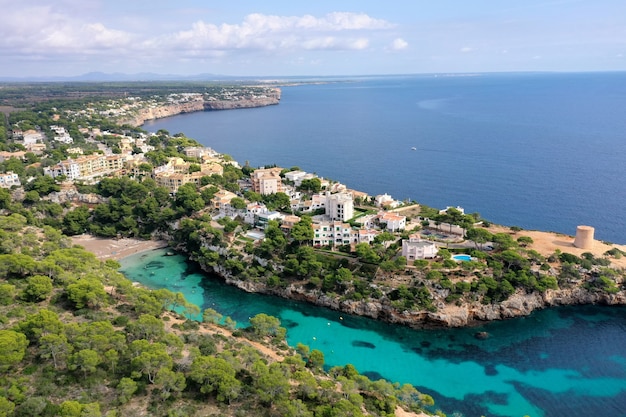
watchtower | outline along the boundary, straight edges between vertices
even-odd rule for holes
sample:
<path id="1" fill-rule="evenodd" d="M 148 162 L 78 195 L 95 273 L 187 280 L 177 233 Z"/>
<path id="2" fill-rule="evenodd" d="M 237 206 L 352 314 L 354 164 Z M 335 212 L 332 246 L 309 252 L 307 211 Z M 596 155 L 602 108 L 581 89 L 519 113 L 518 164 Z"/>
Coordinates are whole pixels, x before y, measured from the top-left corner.
<path id="1" fill-rule="evenodd" d="M 583 249 L 592 249 L 594 242 L 594 233 L 595 229 L 591 226 L 579 225 L 577 228 L 574 244 L 575 247 Z"/>

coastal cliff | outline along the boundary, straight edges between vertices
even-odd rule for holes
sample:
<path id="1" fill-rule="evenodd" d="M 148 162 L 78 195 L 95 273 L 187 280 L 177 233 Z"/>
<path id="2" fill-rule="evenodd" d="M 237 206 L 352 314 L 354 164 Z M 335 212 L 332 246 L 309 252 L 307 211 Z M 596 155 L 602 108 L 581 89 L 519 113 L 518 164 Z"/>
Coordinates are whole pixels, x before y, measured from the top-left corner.
<path id="1" fill-rule="evenodd" d="M 203 95 L 199 94 L 184 98 L 186 101 L 178 101 L 171 103 L 161 103 L 157 105 L 146 106 L 135 110 L 133 114 L 127 114 L 116 121 L 121 125 L 140 126 L 147 121 L 181 114 L 201 111 L 238 109 L 262 107 L 279 104 L 281 96 L 281 90 L 278 88 L 264 88 L 262 93 L 253 94 L 225 95 L 216 97 L 211 95 Z"/>
<path id="2" fill-rule="evenodd" d="M 285 287 L 271 287 L 261 281 L 240 280 L 219 264 L 209 266 L 199 261 L 200 266 L 204 271 L 217 274 L 228 284 L 250 293 L 257 293 L 276 296 L 296 301 L 300 301 L 348 314 L 360 316 L 413 328 L 448 328 L 477 326 L 485 322 L 528 316 L 534 311 L 552 307 L 572 305 L 626 305 L 626 291 L 610 294 L 576 286 L 569 288 L 528 293 L 519 289 L 507 299 L 499 303 L 483 304 L 479 302 L 453 304 L 444 302 L 442 298 L 436 300 L 438 306 L 436 311 L 419 310 L 401 311 L 392 306 L 388 297 L 383 297 L 379 300 L 348 300 L 322 293 L 319 289 L 310 290 L 301 285 L 291 284 Z M 229 251 L 218 247 L 208 247 L 224 256 Z M 177 249 L 184 250 L 183 246 Z"/>

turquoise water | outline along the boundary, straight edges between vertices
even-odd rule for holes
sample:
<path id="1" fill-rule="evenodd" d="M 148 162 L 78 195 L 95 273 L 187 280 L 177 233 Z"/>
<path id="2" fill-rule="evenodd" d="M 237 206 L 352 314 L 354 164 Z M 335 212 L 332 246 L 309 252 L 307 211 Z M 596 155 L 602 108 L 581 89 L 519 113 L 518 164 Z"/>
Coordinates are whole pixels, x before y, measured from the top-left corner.
<path id="1" fill-rule="evenodd" d="M 293 346 L 300 342 L 323 351 L 327 366 L 351 364 L 372 379 L 385 378 L 391 381 L 412 384 L 435 398 L 436 406 L 448 414 L 459 412 L 466 416 L 494 416 L 571 417 L 595 415 L 626 417 L 626 308 L 577 307 L 546 310 L 521 319 L 491 323 L 480 328 L 439 330 L 412 330 L 274 297 L 246 293 L 223 284 L 216 277 L 204 274 L 180 256 L 164 256 L 165 251 L 159 250 L 139 254 L 123 259 L 121 271 L 129 278 L 151 288 L 165 288 L 183 293 L 188 300 L 204 308 L 212 308 L 246 326 L 248 318 L 261 312 L 278 317 L 287 329 L 287 342 Z M 488 332 L 489 338 L 482 340 L 474 336 L 481 331 Z"/>
<path id="2" fill-rule="evenodd" d="M 471 256 L 469 255 L 454 255 L 453 254 L 452 259 L 459 261 L 471 261 Z"/>

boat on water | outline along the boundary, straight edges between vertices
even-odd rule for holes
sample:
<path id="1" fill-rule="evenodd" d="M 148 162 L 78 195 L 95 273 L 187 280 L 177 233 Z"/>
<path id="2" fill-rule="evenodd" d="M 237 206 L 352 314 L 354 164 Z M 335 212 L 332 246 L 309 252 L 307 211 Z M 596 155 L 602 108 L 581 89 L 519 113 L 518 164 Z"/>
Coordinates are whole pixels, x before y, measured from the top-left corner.
<path id="1" fill-rule="evenodd" d="M 411 150 L 416 151 L 417 148 L 415 147 L 411 147 Z"/>

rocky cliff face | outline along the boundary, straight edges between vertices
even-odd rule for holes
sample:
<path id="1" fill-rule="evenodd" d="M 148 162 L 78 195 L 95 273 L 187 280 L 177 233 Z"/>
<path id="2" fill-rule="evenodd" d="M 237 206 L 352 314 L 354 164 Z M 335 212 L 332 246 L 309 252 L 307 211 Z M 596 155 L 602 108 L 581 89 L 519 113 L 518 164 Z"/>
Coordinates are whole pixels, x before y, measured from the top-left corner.
<path id="1" fill-rule="evenodd" d="M 279 104 L 281 95 L 281 90 L 275 87 L 263 95 L 255 96 L 234 96 L 227 99 L 215 99 L 211 97 L 205 98 L 199 97 L 195 99 L 184 102 L 168 104 L 144 108 L 140 110 L 134 115 L 125 117 L 117 122 L 121 124 L 127 124 L 133 126 L 140 126 L 148 120 L 152 120 L 176 115 L 186 113 L 209 110 L 223 110 L 247 108 L 261 107 Z"/>
<path id="2" fill-rule="evenodd" d="M 400 311 L 391 306 L 388 299 L 362 301 L 342 300 L 338 297 L 330 297 L 318 290 L 312 290 L 293 284 L 286 287 L 269 287 L 262 281 L 240 281 L 220 265 L 210 266 L 200 264 L 203 270 L 217 274 L 229 284 L 248 292 L 273 295 L 288 299 L 305 302 L 349 314 L 362 316 L 390 323 L 403 325 L 414 328 L 466 327 L 478 325 L 484 322 L 526 316 L 537 310 L 555 306 L 599 304 L 604 305 L 626 305 L 626 291 L 613 294 L 592 291 L 579 287 L 567 289 L 549 290 L 544 293 L 535 292 L 527 295 L 522 289 L 500 304 L 465 303 L 460 305 L 440 304 L 437 312 L 422 311 Z M 228 254 L 226 250 L 219 248 L 222 255 Z"/>

